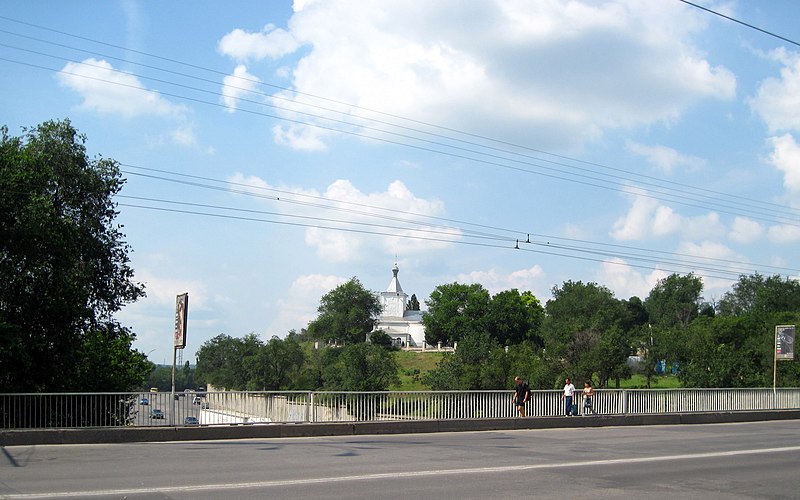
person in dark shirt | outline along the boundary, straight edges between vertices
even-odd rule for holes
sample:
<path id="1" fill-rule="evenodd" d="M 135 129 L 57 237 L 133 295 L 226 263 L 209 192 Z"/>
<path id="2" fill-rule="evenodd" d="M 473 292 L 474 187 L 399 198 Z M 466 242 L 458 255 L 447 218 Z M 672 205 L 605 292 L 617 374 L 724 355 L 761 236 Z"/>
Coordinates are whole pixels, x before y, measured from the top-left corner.
<path id="1" fill-rule="evenodd" d="M 530 390 L 528 384 L 522 381 L 521 377 L 517 376 L 515 379 L 515 392 L 513 397 L 513 401 L 518 411 L 520 417 L 525 417 L 525 405 L 529 399 L 530 395 Z"/>

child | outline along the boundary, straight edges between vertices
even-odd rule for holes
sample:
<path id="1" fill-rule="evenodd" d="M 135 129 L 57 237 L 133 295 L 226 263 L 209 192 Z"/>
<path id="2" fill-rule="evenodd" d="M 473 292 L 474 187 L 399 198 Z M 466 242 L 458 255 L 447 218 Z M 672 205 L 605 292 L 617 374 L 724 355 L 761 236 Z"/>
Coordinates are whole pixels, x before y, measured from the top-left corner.
<path id="1" fill-rule="evenodd" d="M 583 416 L 587 415 L 587 411 L 591 411 L 592 415 L 597 415 L 593 407 L 593 401 L 594 391 L 591 385 L 591 381 L 586 381 L 583 391 L 584 400 L 583 409 Z"/>

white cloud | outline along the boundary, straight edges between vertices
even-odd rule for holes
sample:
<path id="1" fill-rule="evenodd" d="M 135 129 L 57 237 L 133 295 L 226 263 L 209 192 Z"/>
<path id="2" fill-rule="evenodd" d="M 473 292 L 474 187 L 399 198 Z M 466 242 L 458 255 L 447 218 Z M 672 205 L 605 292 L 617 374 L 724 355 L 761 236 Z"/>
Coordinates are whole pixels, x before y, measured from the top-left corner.
<path id="1" fill-rule="evenodd" d="M 249 73 L 245 65 L 238 65 L 234 70 L 234 74 L 224 77 L 220 100 L 225 106 L 227 111 L 233 113 L 238 107 L 238 101 L 248 95 L 254 93 L 258 86 L 260 81 L 257 77 Z"/>
<path id="2" fill-rule="evenodd" d="M 784 185 L 789 192 L 795 195 L 800 194 L 800 147 L 789 133 L 779 137 L 772 137 L 767 140 L 772 147 L 773 151 L 769 158 L 771 164 L 783 172 L 784 178 Z"/>
<path id="3" fill-rule="evenodd" d="M 276 308 L 279 312 L 277 317 L 267 328 L 267 337 L 274 335 L 284 337 L 289 330 L 304 327 L 317 316 L 317 310 L 321 297 L 349 279 L 338 276 L 313 274 L 300 276 L 294 280 L 289 290 L 277 301 Z"/>
<path id="4" fill-rule="evenodd" d="M 699 243 L 689 242 L 683 242 L 678 249 L 679 253 L 691 256 L 700 259 L 713 259 L 736 260 L 744 263 L 747 260 L 742 256 L 736 255 L 733 250 L 723 244 L 707 240 Z"/>
<path id="5" fill-rule="evenodd" d="M 184 146 L 195 146 L 197 143 L 197 139 L 195 133 L 194 126 L 190 124 L 184 124 L 173 130 L 171 136 L 174 143 Z"/>
<path id="6" fill-rule="evenodd" d="M 281 199 L 285 201 L 292 199 L 307 201 L 313 200 L 314 207 L 291 204 L 291 214 L 317 218 L 301 223 L 313 225 L 305 231 L 305 243 L 316 249 L 317 256 L 325 260 L 335 262 L 357 261 L 367 255 L 396 253 L 400 247 L 405 255 L 414 255 L 448 247 L 463 236 L 460 230 L 444 226 L 442 222 L 429 219 L 444 214 L 444 206 L 441 201 L 418 198 L 399 180 L 391 182 L 385 192 L 363 193 L 347 180 L 337 180 L 328 186 L 325 192 L 298 188 L 281 188 Z M 276 189 L 260 178 L 238 174 L 229 179 L 233 183 L 251 185 L 254 192 Z"/>
<path id="7" fill-rule="evenodd" d="M 311 94 L 360 107 L 336 105 L 342 112 L 365 115 L 368 108 L 518 142 L 535 136 L 541 147 L 576 146 L 600 136 L 605 130 L 673 120 L 700 99 L 732 99 L 737 85 L 733 73 L 708 61 L 691 41 L 705 29 L 705 21 L 693 10 L 679 3 L 618 0 L 599 2 L 535 2 L 508 0 L 476 3 L 469 1 L 417 2 L 366 0 L 359 2 L 294 2 L 295 13 L 288 23 L 290 38 L 269 27 L 257 34 L 234 30 L 219 47 L 235 58 L 277 57 L 301 46 L 307 48 L 292 65 L 293 91 L 281 93 L 284 98 L 305 102 Z M 308 147 L 308 136 L 284 130 L 275 137 L 294 147 Z"/>
<path id="8" fill-rule="evenodd" d="M 537 292 L 537 289 L 541 290 L 546 289 L 546 284 L 543 283 L 545 274 L 543 269 L 538 264 L 530 268 L 518 270 L 510 273 L 504 273 L 495 269 L 491 269 L 487 271 L 475 271 L 468 273 L 459 274 L 456 279 L 457 282 L 466 284 L 477 283 L 482 285 L 492 294 L 515 288 L 521 292 L 527 291 L 531 291 L 543 302 L 541 292 Z"/>
<path id="9" fill-rule="evenodd" d="M 767 234 L 771 242 L 778 243 L 792 243 L 800 240 L 800 228 L 796 226 L 782 225 L 776 225 L 770 227 Z"/>
<path id="10" fill-rule="evenodd" d="M 651 272 L 647 274 L 638 271 L 621 258 L 613 258 L 603 262 L 601 267 L 597 275 L 597 282 L 604 285 L 614 292 L 615 296 L 620 299 L 627 299 L 633 296 L 645 299 L 659 280 L 671 274 L 660 269 L 655 269 Z"/>
<path id="11" fill-rule="evenodd" d="M 761 238 L 764 232 L 763 226 L 759 223 L 749 218 L 737 216 L 734 220 L 731 230 L 729 234 L 729 238 L 734 241 L 740 243 L 751 243 Z"/>
<path id="12" fill-rule="evenodd" d="M 80 63 L 68 62 L 56 76 L 62 85 L 79 93 L 84 100 L 79 108 L 100 113 L 117 114 L 127 117 L 151 115 L 164 116 L 182 116 L 185 112 L 185 107 L 171 103 L 155 91 L 146 89 L 136 76 L 116 70 L 107 61 L 90 58 Z"/>
<path id="13" fill-rule="evenodd" d="M 782 47 L 771 52 L 768 57 L 784 65 L 780 72 L 780 78 L 767 78 L 760 85 L 755 96 L 748 100 L 751 107 L 767 124 L 771 131 L 786 130 L 800 131 L 800 54 L 788 52 Z"/>
<path id="14" fill-rule="evenodd" d="M 218 44 L 218 49 L 221 54 L 226 55 L 241 63 L 250 60 L 261 60 L 266 58 L 275 59 L 295 51 L 299 46 L 297 41 L 291 33 L 281 29 L 276 29 L 274 25 L 268 24 L 260 32 L 254 33 L 240 29 L 236 29 L 222 37 Z"/>
<path id="15" fill-rule="evenodd" d="M 143 269 L 136 272 L 136 280 L 145 284 L 147 297 L 147 301 L 151 304 L 154 303 L 174 306 L 177 294 L 187 292 L 190 294 L 191 304 L 193 309 L 207 309 L 211 298 L 207 291 L 207 287 L 202 281 L 170 278 L 164 278 L 147 269 Z"/>
<path id="16" fill-rule="evenodd" d="M 701 158 L 681 154 L 677 150 L 661 145 L 648 146 L 631 141 L 627 143 L 627 149 L 633 153 L 644 158 L 662 172 L 666 174 L 672 173 L 678 167 L 685 167 L 691 170 L 694 170 L 704 166 L 706 162 Z"/>
<path id="17" fill-rule="evenodd" d="M 326 145 L 323 138 L 330 135 L 330 132 L 315 127 L 294 125 L 277 125 L 272 128 L 274 139 L 277 144 L 285 145 L 299 150 L 314 151 L 320 151 L 326 149 Z"/>
<path id="18" fill-rule="evenodd" d="M 635 193 L 631 207 L 626 215 L 616 220 L 609 235 L 616 240 L 624 241 L 643 240 L 649 237 L 663 237 L 671 235 L 680 235 L 686 238 L 694 238 L 714 236 L 722 237 L 726 232 L 718 214 L 714 211 L 704 215 L 686 217 L 676 213 L 672 208 L 660 204 L 658 200 Z"/>

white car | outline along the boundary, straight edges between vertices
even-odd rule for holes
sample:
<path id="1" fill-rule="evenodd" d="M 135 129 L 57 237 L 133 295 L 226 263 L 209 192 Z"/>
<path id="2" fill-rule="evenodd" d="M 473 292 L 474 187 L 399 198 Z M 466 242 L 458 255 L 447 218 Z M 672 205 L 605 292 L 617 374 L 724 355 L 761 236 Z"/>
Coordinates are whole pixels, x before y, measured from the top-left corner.
<path id="1" fill-rule="evenodd" d="M 194 404 L 201 404 L 201 398 L 198 396 L 194 396 L 192 402 Z"/>

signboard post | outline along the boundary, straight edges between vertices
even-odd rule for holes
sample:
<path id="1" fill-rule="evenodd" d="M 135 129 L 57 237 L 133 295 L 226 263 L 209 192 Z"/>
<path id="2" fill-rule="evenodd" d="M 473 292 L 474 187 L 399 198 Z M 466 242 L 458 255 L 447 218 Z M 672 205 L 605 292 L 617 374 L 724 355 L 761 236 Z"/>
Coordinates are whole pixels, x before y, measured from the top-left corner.
<path id="1" fill-rule="evenodd" d="M 776 325 L 775 330 L 774 367 L 773 372 L 773 395 L 776 396 L 777 374 L 777 360 L 794 360 L 794 343 L 796 331 L 796 325 Z"/>
<path id="2" fill-rule="evenodd" d="M 171 399 L 171 404 L 172 410 L 170 414 L 170 425 L 175 425 L 175 387 L 177 350 L 185 348 L 186 342 L 186 337 L 188 313 L 188 292 L 176 296 L 176 305 L 175 320 L 173 353 L 172 374 Z"/>

